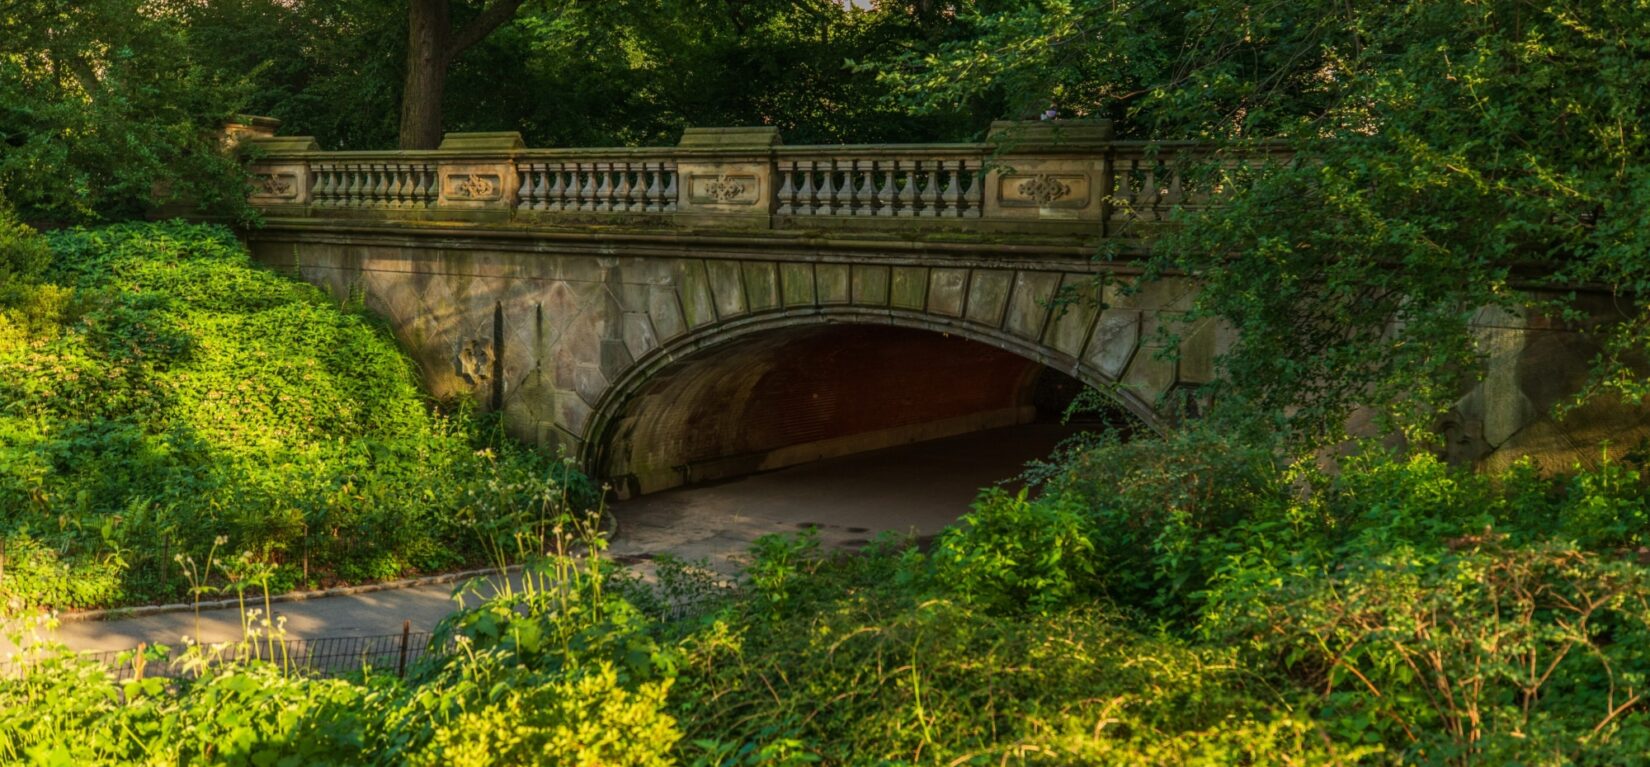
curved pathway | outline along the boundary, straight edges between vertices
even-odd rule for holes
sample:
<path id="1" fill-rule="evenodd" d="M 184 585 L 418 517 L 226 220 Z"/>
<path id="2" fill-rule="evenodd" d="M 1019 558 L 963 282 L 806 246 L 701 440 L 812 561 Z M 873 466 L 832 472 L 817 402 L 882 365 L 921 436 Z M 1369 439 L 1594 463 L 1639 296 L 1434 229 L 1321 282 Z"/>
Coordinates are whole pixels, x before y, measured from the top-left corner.
<path id="1" fill-rule="evenodd" d="M 823 545 L 854 547 L 885 531 L 931 535 L 964 513 L 979 489 L 1018 474 L 1027 459 L 1043 457 L 1070 430 L 1056 425 L 1031 425 L 1000 429 L 854 455 L 711 484 L 659 493 L 620 503 L 613 508 L 621 529 L 608 554 L 623 561 L 645 564 L 654 554 L 670 553 L 688 560 L 702 560 L 727 573 L 736 570 L 749 544 L 761 535 L 818 527 Z M 288 637 L 374 636 L 398 633 L 406 620 L 416 632 L 428 630 L 454 609 L 453 584 L 428 585 L 274 604 L 274 614 L 285 617 Z M 184 634 L 209 643 L 240 638 L 240 613 L 235 609 L 217 609 L 200 613 L 183 612 L 101 621 L 66 622 L 57 630 L 57 638 L 78 651 L 125 650 L 141 643 L 180 644 Z M 0 642 L 0 651 L 11 649 L 8 643 Z"/>

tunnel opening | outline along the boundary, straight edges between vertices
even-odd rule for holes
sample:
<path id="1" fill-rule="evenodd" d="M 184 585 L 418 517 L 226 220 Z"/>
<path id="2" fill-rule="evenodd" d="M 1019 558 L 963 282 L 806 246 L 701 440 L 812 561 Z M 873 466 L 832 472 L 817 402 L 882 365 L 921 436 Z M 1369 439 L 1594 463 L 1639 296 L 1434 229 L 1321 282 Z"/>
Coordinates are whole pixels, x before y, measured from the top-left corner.
<path id="1" fill-rule="evenodd" d="M 660 369 L 622 402 L 606 430 L 595 468 L 624 498 L 909 444 L 1039 424 L 1048 439 L 1031 441 L 1040 453 L 1014 456 L 1018 462 L 1042 457 L 1062 433 L 1110 425 L 1126 428 L 1133 419 L 1119 407 L 1081 407 L 1063 424 L 1072 404 L 1087 387 L 1071 376 L 1013 352 L 951 334 L 889 325 L 836 324 L 767 330 L 688 355 Z M 1023 439 L 1005 441 L 1003 449 L 1028 450 Z"/>

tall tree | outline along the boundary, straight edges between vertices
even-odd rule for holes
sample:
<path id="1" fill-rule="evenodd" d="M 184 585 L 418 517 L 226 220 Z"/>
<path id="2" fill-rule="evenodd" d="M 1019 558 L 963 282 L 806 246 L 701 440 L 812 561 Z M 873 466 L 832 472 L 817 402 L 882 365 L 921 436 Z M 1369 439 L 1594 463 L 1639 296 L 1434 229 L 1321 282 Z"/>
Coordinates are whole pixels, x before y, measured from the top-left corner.
<path id="1" fill-rule="evenodd" d="M 493 0 L 467 25 L 455 31 L 452 24 L 452 0 L 411 0 L 408 4 L 409 38 L 401 114 L 399 144 L 402 149 L 433 149 L 438 145 L 442 134 L 442 105 L 449 66 L 463 53 L 514 17 L 525 0 Z"/>

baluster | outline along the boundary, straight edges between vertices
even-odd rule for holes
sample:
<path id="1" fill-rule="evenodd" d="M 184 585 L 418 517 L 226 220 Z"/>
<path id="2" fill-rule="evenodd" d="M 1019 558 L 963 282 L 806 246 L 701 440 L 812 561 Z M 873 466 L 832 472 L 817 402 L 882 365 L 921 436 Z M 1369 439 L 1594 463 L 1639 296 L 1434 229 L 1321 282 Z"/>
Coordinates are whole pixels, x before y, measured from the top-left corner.
<path id="1" fill-rule="evenodd" d="M 673 212 L 678 210 L 679 191 L 678 186 L 678 172 L 675 165 L 671 164 L 663 168 L 667 178 L 667 184 L 663 194 L 664 203 L 663 208 L 665 212 Z"/>
<path id="2" fill-rule="evenodd" d="M 312 166 L 314 172 L 313 185 L 311 192 L 311 202 L 318 207 L 326 207 L 329 203 L 329 184 L 331 176 L 330 165 L 321 163 L 317 163 Z"/>
<path id="3" fill-rule="evenodd" d="M 984 186 L 982 169 L 978 168 L 971 172 L 967 172 L 967 162 L 963 161 L 960 165 L 964 172 L 968 187 L 964 194 L 965 208 L 962 213 L 962 217 L 973 218 L 982 217 L 984 196 Z"/>
<path id="4" fill-rule="evenodd" d="M 913 161 L 904 168 L 903 173 L 904 180 L 900 187 L 897 197 L 898 208 L 896 215 L 900 217 L 912 217 L 917 215 L 917 208 L 918 196 L 917 188 L 920 174 L 921 160 Z"/>
<path id="5" fill-rule="evenodd" d="M 856 186 L 856 200 L 855 215 L 862 216 L 877 216 L 877 194 L 875 174 L 876 160 L 864 160 L 861 165 L 859 172 L 859 180 Z"/>
<path id="6" fill-rule="evenodd" d="M 596 209 L 599 212 L 613 211 L 613 192 L 614 188 L 613 163 L 595 163 L 597 176 Z"/>
<path id="7" fill-rule="evenodd" d="M 516 171 L 521 181 L 517 191 L 517 208 L 532 209 L 533 191 L 532 187 L 533 169 L 531 164 L 517 164 Z"/>
<path id="8" fill-rule="evenodd" d="M 846 163 L 846 167 L 839 170 L 841 182 L 837 189 L 834 215 L 843 216 L 850 216 L 854 214 L 854 179 L 857 160 L 850 160 Z"/>
<path id="9" fill-rule="evenodd" d="M 638 176 L 638 187 L 640 188 L 641 210 L 648 213 L 658 212 L 661 208 L 659 198 L 663 191 L 659 184 L 659 164 L 643 161 Z"/>
<path id="10" fill-rule="evenodd" d="M 577 197 L 577 211 L 590 211 L 595 209 L 596 186 L 595 175 L 595 166 L 582 163 L 576 163 L 576 168 L 579 176 L 582 180 L 578 188 Z"/>
<path id="11" fill-rule="evenodd" d="M 842 183 L 838 190 L 837 197 L 838 203 L 834 215 L 845 216 L 855 215 L 855 205 L 857 197 L 855 186 L 855 179 L 858 161 L 852 158 L 846 164 L 846 168 L 842 171 Z"/>
<path id="12" fill-rule="evenodd" d="M 344 183 L 341 198 L 341 207 L 354 207 L 359 193 L 359 185 L 358 166 L 351 164 L 343 164 L 342 169 L 344 176 Z"/>
<path id="13" fill-rule="evenodd" d="M 385 165 L 374 165 L 375 183 L 373 187 L 373 198 L 372 202 L 375 207 L 383 205 L 387 199 L 388 187 L 388 181 Z"/>
<path id="14" fill-rule="evenodd" d="M 650 169 L 653 164 L 646 161 L 634 164 L 634 181 L 632 210 L 636 212 L 648 212 L 653 205 L 651 194 L 652 180 Z"/>
<path id="15" fill-rule="evenodd" d="M 573 163 L 568 176 L 566 211 L 575 211 L 585 209 L 588 204 L 589 195 L 593 195 L 594 188 L 590 178 L 588 169 L 583 163 Z"/>
<path id="16" fill-rule="evenodd" d="M 410 194 L 408 173 L 410 168 L 406 165 L 397 163 L 390 166 L 391 177 L 390 200 L 391 208 L 404 209 L 410 206 Z"/>
<path id="17" fill-rule="evenodd" d="M 415 209 L 422 209 L 428 207 L 430 195 L 428 166 L 421 163 L 410 166 L 410 171 L 412 179 L 411 207 Z"/>
<path id="18" fill-rule="evenodd" d="M 871 162 L 854 159 L 849 161 L 849 168 L 845 175 L 847 207 L 838 214 L 855 216 L 868 215 L 869 202 L 864 182 L 864 171 L 861 164 Z"/>
<path id="19" fill-rule="evenodd" d="M 940 193 L 940 171 L 937 163 L 931 163 L 929 167 L 923 171 L 923 187 L 921 191 L 921 199 L 922 207 L 918 215 L 924 217 L 934 217 L 938 215 L 938 209 Z"/>
<path id="20" fill-rule="evenodd" d="M 639 209 L 635 199 L 635 190 L 637 185 L 631 183 L 632 166 L 631 162 L 618 163 L 618 174 L 619 182 L 615 194 L 615 209 L 627 212 L 632 212 Z"/>
<path id="21" fill-rule="evenodd" d="M 801 186 L 797 191 L 797 205 L 796 214 L 801 215 L 813 215 L 816 209 L 815 205 L 817 192 L 814 182 L 815 168 L 816 163 L 808 160 L 805 166 L 798 168 L 802 182 Z"/>
<path id="22" fill-rule="evenodd" d="M 358 164 L 356 168 L 357 182 L 354 187 L 355 197 L 352 207 L 365 208 L 369 202 L 373 180 L 371 173 L 371 166 L 367 164 Z"/>
<path id="23" fill-rule="evenodd" d="M 1144 163 L 1144 178 L 1141 191 L 1137 205 L 1146 209 L 1154 220 L 1158 218 L 1156 214 L 1159 200 L 1162 194 L 1157 177 L 1157 164 L 1155 159 Z"/>
<path id="24" fill-rule="evenodd" d="M 1170 166 L 1166 160 L 1164 170 L 1169 178 L 1169 187 L 1166 194 L 1165 207 L 1171 207 L 1185 202 L 1185 195 L 1183 185 L 1184 175 L 1180 168 Z M 1165 219 L 1168 213 L 1165 209 Z"/>
<path id="25" fill-rule="evenodd" d="M 548 181 L 547 177 L 549 168 L 547 163 L 533 163 L 530 168 L 533 184 L 531 192 L 532 198 L 531 210 L 542 211 L 548 209 Z"/>
<path id="26" fill-rule="evenodd" d="M 876 205 L 874 215 L 888 217 L 894 216 L 894 202 L 897 191 L 895 179 L 895 166 L 897 161 L 879 161 L 877 165 L 881 171 L 882 181 L 875 189 L 874 198 Z M 874 168 L 873 173 L 873 182 L 876 172 Z"/>
<path id="27" fill-rule="evenodd" d="M 347 184 L 343 171 L 343 166 L 334 163 L 329 165 L 328 172 L 329 176 L 327 197 L 329 207 L 341 207 Z"/>
<path id="28" fill-rule="evenodd" d="M 815 207 L 815 214 L 825 216 L 834 215 L 837 191 L 835 185 L 836 168 L 834 159 L 824 161 L 820 176 L 820 183 L 816 190 L 817 201 Z"/>
<path id="29" fill-rule="evenodd" d="M 354 182 L 351 187 L 353 192 L 351 208 L 364 208 L 370 195 L 370 190 L 372 181 L 369 171 L 369 166 L 365 164 L 357 164 L 355 167 Z"/>
<path id="30" fill-rule="evenodd" d="M 566 206 L 567 189 L 563 182 L 565 174 L 564 164 L 558 163 L 552 163 L 544 166 L 549 178 L 549 185 L 545 193 L 544 209 L 552 211 L 563 211 Z"/>
<path id="31" fill-rule="evenodd" d="M 939 214 L 949 217 L 961 217 L 962 213 L 961 208 L 962 195 L 961 188 L 961 174 L 962 162 L 948 163 L 942 161 L 941 166 L 946 172 L 947 182 L 942 195 L 943 207 Z"/>
<path id="32" fill-rule="evenodd" d="M 404 210 L 416 207 L 415 184 L 415 166 L 411 164 L 400 164 L 398 168 L 398 177 L 400 184 L 401 206 Z"/>
<path id="33" fill-rule="evenodd" d="M 777 192 L 778 204 L 776 210 L 777 215 L 791 215 L 795 208 L 794 203 L 795 189 L 793 178 L 796 172 L 796 161 L 790 161 L 788 169 L 785 163 L 778 163 L 778 174 L 780 178 L 780 186 Z"/>
<path id="34" fill-rule="evenodd" d="M 399 204 L 402 209 L 416 209 L 419 205 L 419 198 L 417 186 L 417 175 L 418 166 L 411 164 L 402 164 L 397 166 L 397 175 L 399 183 L 400 197 Z"/>
<path id="35" fill-rule="evenodd" d="M 358 190 L 358 199 L 356 207 L 365 208 L 372 206 L 374 198 L 374 186 L 377 181 L 374 164 L 364 163 L 359 166 L 360 182 Z"/>

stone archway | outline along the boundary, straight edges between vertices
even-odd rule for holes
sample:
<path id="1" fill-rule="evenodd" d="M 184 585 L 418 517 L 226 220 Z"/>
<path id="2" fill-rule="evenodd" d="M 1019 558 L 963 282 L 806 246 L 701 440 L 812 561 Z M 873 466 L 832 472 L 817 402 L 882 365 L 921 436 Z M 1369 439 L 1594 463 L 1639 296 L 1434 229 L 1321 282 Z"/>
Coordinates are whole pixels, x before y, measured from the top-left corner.
<path id="1" fill-rule="evenodd" d="M 610 385 L 597 405 L 583 440 L 585 465 L 630 495 L 840 455 L 1026 422 L 1036 414 L 1030 398 L 1040 375 L 1048 371 L 1072 372 L 1079 383 L 1101 388 L 1134 419 L 1154 429 L 1158 422 L 1151 405 L 1090 366 L 1072 365 L 1056 351 L 1002 331 L 911 312 L 823 306 L 812 311 L 749 316 L 681 335 L 630 367 Z M 909 391 L 912 379 L 920 382 L 921 394 Z"/>

